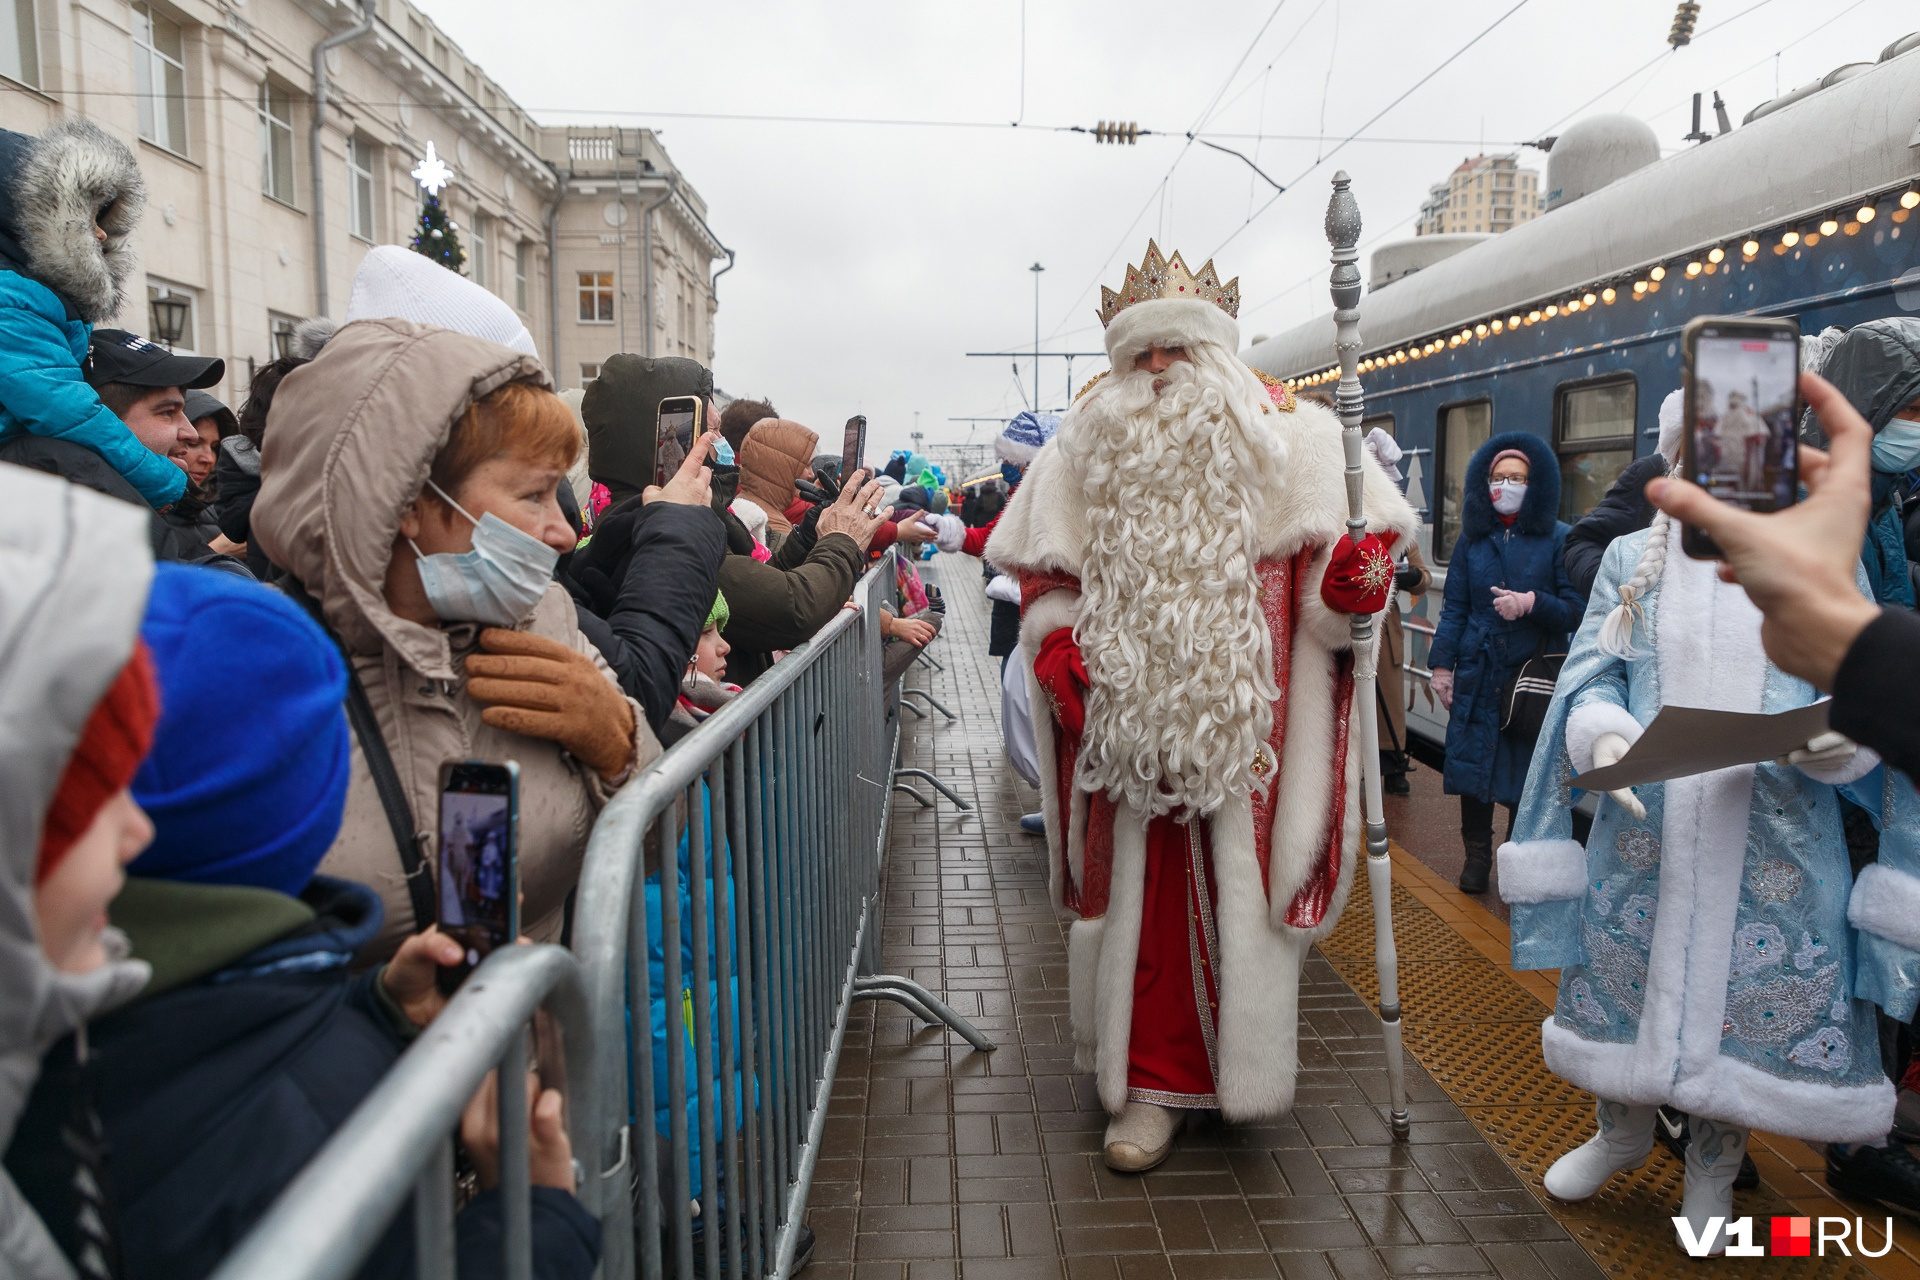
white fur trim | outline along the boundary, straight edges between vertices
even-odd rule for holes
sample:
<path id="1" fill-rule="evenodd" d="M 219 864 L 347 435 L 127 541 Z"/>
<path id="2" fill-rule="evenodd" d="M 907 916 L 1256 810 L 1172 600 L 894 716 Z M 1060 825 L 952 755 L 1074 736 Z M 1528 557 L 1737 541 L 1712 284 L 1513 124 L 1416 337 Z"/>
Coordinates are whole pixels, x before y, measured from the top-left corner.
<path id="1" fill-rule="evenodd" d="M 999 461 L 1022 467 L 1029 465 L 1042 447 L 1022 441 L 1016 441 L 1003 434 L 996 437 L 994 442 L 996 456 Z"/>
<path id="2" fill-rule="evenodd" d="M 1814 1142 L 1858 1142 L 1882 1138 L 1892 1127 L 1895 1099 L 1892 1083 L 1883 1077 L 1866 1085 L 1844 1086 L 1779 1078 L 1733 1058 L 1719 1055 L 1715 1036 L 1713 1058 L 1703 1069 L 1670 1082 L 1646 1071 L 1642 1043 L 1630 1044 L 1586 1040 L 1549 1018 L 1543 1024 L 1542 1045 L 1546 1063 L 1556 1074 L 1610 1101 L 1647 1105 L 1667 1103 L 1693 1114 Z"/>
<path id="3" fill-rule="evenodd" d="M 1347 532 L 1348 509 L 1345 482 L 1345 448 L 1340 421 L 1331 410 L 1309 401 L 1300 401 L 1294 412 L 1263 415 L 1261 421 L 1287 440 L 1289 483 L 1285 493 L 1275 495 L 1261 512 L 1261 556 L 1290 556 L 1309 543 L 1328 546 Z M 1399 534 L 1395 552 L 1401 552 L 1420 526 L 1418 516 L 1379 464 L 1362 450 L 1363 508 L 1369 531 L 1379 535 L 1391 531 Z M 1321 609 L 1316 576 L 1312 596 L 1313 604 Z M 1345 627 L 1346 615 L 1335 615 Z"/>
<path id="4" fill-rule="evenodd" d="M 1146 825 L 1139 811 L 1120 801 L 1115 819 L 1111 891 L 1095 980 L 1095 1042 L 1096 1085 L 1101 1102 L 1110 1113 L 1118 1115 L 1126 1105 L 1133 991 L 1142 921 Z M 1075 983 L 1070 969 L 1070 989 Z M 1076 1043 L 1082 1036 L 1076 1028 Z"/>
<path id="5" fill-rule="evenodd" d="M 1499 888 L 1502 900 L 1512 905 L 1530 905 L 1583 898 L 1587 886 L 1587 853 L 1579 842 L 1571 840 L 1539 840 L 1503 843 L 1497 851 Z"/>
<path id="6" fill-rule="evenodd" d="M 985 594 L 991 600 L 1018 605 L 1020 601 L 1020 592 L 1018 584 L 1012 576 L 1005 574 L 998 574 L 986 585 Z"/>
<path id="7" fill-rule="evenodd" d="M 1637 719 L 1623 707 L 1602 699 L 1595 699 L 1574 707 L 1567 716 L 1565 738 L 1570 761 L 1576 774 L 1586 773 L 1593 768 L 1592 746 L 1602 734 L 1615 733 L 1623 737 L 1630 746 L 1637 741 L 1644 731 Z"/>
<path id="8" fill-rule="evenodd" d="M 1658 428 L 1657 451 L 1667 462 L 1670 467 L 1680 460 L 1681 436 L 1683 424 L 1683 392 L 1677 388 L 1662 400 L 1658 415 Z"/>
<path id="9" fill-rule="evenodd" d="M 1112 319 L 1105 332 L 1105 345 L 1112 369 L 1129 370 L 1135 357 L 1152 346 L 1186 346 L 1208 341 L 1223 347 L 1230 357 L 1239 350 L 1239 328 L 1236 320 L 1215 304 L 1197 299 L 1176 298 L 1145 301 L 1128 306 Z"/>
<path id="10" fill-rule="evenodd" d="M 1268 908 L 1273 929 L 1286 930 L 1284 918 L 1293 898 L 1310 874 L 1324 850 L 1332 792 L 1333 744 L 1335 735 L 1334 654 L 1303 626 L 1295 635 L 1292 649 L 1286 707 L 1287 721 L 1278 777 L 1273 782 L 1273 819 L 1268 869 Z M 1358 725 L 1350 723 L 1348 759 L 1338 765 L 1349 765 L 1357 756 Z M 1317 585 L 1307 589 L 1296 583 L 1295 591 L 1318 598 Z M 1350 807 L 1358 797 L 1350 786 L 1346 795 Z"/>
<path id="11" fill-rule="evenodd" d="M 1303 957 L 1310 942 L 1294 930 L 1269 928 L 1266 901 L 1254 848 L 1251 806 L 1243 802 L 1224 807 L 1211 821 L 1212 865 L 1216 888 L 1219 941 L 1216 1093 L 1226 1120 L 1251 1121 L 1283 1116 L 1292 1106 L 1297 1068 L 1298 986 Z"/>
<path id="12" fill-rule="evenodd" d="M 1847 907 L 1847 917 L 1850 925 L 1912 950 L 1920 951 L 1920 879 L 1881 863 L 1866 866 L 1853 884 Z"/>
<path id="13" fill-rule="evenodd" d="M 1069 1002 L 1070 1024 L 1075 1046 L 1075 1070 L 1090 1073 L 1096 1070 L 1099 1023 L 1096 1014 L 1100 960 L 1106 924 L 1105 918 L 1074 921 L 1069 928 L 1068 939 L 1069 967 Z"/>

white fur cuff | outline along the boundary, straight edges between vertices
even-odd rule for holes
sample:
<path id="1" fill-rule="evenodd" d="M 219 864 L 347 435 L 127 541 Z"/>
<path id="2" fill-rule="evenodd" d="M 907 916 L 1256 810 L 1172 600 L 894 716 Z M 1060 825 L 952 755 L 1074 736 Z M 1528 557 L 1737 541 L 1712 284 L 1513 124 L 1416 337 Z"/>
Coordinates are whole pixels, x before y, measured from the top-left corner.
<path id="1" fill-rule="evenodd" d="M 1529 905 L 1582 898 L 1586 890 L 1586 850 L 1574 840 L 1543 840 L 1503 843 L 1497 852 L 1499 888 L 1502 899 L 1510 905 Z"/>
<path id="2" fill-rule="evenodd" d="M 1920 878 L 1894 869 L 1882 863 L 1873 863 L 1864 868 L 1855 882 L 1849 899 L 1847 917 L 1850 925 L 1912 950 L 1920 951 Z"/>
<path id="3" fill-rule="evenodd" d="M 1564 739 L 1575 775 L 1587 772 L 1593 768 L 1592 748 L 1597 738 L 1606 733 L 1619 733 L 1631 746 L 1641 735 L 1644 729 L 1626 708 L 1602 700 L 1593 700 L 1574 707 L 1568 714 Z"/>
<path id="4" fill-rule="evenodd" d="M 1843 761 L 1825 768 L 1809 764 L 1796 766 L 1812 780 L 1826 785 L 1840 786 L 1857 781 L 1870 773 L 1881 764 L 1882 758 L 1870 748 L 1858 745 L 1852 755 Z"/>

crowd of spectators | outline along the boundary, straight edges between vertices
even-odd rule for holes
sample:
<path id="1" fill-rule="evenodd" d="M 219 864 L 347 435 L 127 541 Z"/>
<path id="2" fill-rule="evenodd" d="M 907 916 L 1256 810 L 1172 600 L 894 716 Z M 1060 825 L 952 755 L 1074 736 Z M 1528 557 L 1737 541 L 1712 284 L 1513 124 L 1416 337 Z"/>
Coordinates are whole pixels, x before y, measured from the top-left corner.
<path id="1" fill-rule="evenodd" d="M 33 1277 L 207 1275 L 446 1003 L 439 978 L 464 952 L 439 926 L 433 872 L 443 762 L 513 760 L 519 768 L 518 877 L 524 938 L 564 942 L 589 830 L 612 793 L 834 617 L 887 546 L 915 556 L 942 528 L 923 510 L 892 512 L 901 486 L 816 456 L 818 435 L 761 400 L 718 403 L 711 372 L 689 359 L 613 356 L 583 394 L 560 395 L 513 311 L 481 287 L 402 247 L 372 248 L 357 270 L 344 324 L 304 322 L 284 355 L 256 370 L 238 411 L 213 395 L 227 368 L 100 324 L 123 310 L 144 194 L 138 165 L 125 146 L 89 123 L 69 120 L 37 138 L 0 132 L 0 714 L 12 728 L 0 744 L 0 1274 Z M 537 1274 L 584 1278 L 597 1264 L 600 1227 L 578 1204 L 560 1094 L 532 1088 L 529 1118 Z M 460 1274 L 492 1275 L 498 1268 L 497 1126 L 480 1098 L 460 1134 L 477 1181 L 459 1219 Z M 908 662 L 937 634 L 941 603 L 902 556 L 897 606 L 880 619 L 891 670 Z M 699 394 L 714 410 L 684 465 L 655 484 L 656 419 L 662 398 Z M 411 1217 L 398 1216 L 365 1274 L 413 1273 Z"/>

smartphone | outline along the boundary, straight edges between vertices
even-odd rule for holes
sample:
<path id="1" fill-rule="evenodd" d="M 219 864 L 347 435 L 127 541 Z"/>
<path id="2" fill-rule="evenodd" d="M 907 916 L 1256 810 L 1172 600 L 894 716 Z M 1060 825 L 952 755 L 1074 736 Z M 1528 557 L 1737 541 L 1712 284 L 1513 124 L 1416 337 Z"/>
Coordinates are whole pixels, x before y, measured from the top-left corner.
<path id="1" fill-rule="evenodd" d="M 705 419 L 705 401 L 698 396 L 665 397 L 659 404 L 657 423 L 654 484 L 663 487 L 678 471 L 691 451 L 694 443 L 701 433 Z"/>
<path id="2" fill-rule="evenodd" d="M 1800 328 L 1795 320 L 1746 317 L 1700 317 L 1682 329 L 1683 385 L 1682 474 L 1718 499 L 1754 512 L 1773 512 L 1795 504 L 1798 496 L 1798 444 L 1796 430 L 1802 407 L 1798 389 Z M 1703 530 L 1683 524 L 1680 543 L 1685 554 L 1696 559 L 1721 559 L 1725 557 Z"/>
<path id="3" fill-rule="evenodd" d="M 864 415 L 855 415 L 847 420 L 843 440 L 843 448 L 838 478 L 842 485 L 861 467 L 866 443 L 867 421 Z"/>
<path id="4" fill-rule="evenodd" d="M 461 760 L 443 763 L 440 775 L 438 897 L 440 930 L 463 946 L 465 953 L 459 965 L 441 968 L 437 978 L 442 991 L 450 994 L 493 949 L 511 945 L 520 933 L 517 851 L 519 769 L 516 763 Z"/>

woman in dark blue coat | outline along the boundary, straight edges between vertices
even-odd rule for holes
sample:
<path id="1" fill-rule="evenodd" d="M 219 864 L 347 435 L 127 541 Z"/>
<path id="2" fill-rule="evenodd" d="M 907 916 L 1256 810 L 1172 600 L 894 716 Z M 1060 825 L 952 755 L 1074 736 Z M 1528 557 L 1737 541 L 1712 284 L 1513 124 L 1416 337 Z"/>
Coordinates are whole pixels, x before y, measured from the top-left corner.
<path id="1" fill-rule="evenodd" d="M 1538 651 L 1543 640 L 1563 652 L 1567 635 L 1578 627 L 1586 602 L 1565 571 L 1562 555 L 1569 526 L 1557 518 L 1561 479 L 1556 460 L 1545 441 L 1524 431 L 1495 435 L 1472 456 L 1465 472 L 1463 526 L 1447 568 L 1443 613 L 1429 652 L 1433 693 L 1449 711 L 1444 778 L 1445 792 L 1460 795 L 1465 862 L 1459 884 L 1466 893 L 1486 892 L 1492 856 L 1493 807 L 1496 802 L 1507 807 L 1509 826 L 1525 783 L 1534 743 L 1501 732 L 1502 695 L 1515 671 Z"/>

